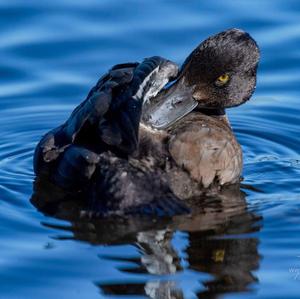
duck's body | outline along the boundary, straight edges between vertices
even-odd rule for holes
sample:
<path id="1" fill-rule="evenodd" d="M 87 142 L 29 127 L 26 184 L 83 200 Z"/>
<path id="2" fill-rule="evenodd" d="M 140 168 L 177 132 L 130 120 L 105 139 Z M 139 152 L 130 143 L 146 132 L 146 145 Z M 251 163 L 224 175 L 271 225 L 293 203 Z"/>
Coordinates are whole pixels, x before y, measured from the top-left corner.
<path id="1" fill-rule="evenodd" d="M 169 80 L 177 76 L 178 68 L 174 63 L 155 57 L 140 64 L 127 64 L 114 67 L 110 73 L 102 78 L 92 90 L 85 101 L 76 108 L 66 123 L 45 135 L 37 147 L 35 155 L 35 171 L 37 175 L 47 174 L 50 179 L 66 189 L 78 190 L 87 197 L 88 207 L 94 214 L 105 215 L 135 213 L 165 215 L 171 215 L 188 211 L 181 200 L 198 196 L 227 184 L 234 184 L 239 182 L 242 169 L 242 152 L 224 112 L 224 108 L 240 104 L 249 99 L 255 86 L 255 79 L 258 57 L 256 44 L 247 34 L 237 29 L 220 34 L 202 43 L 189 57 L 183 67 L 175 84 L 156 95 Z M 256 52 L 252 62 L 241 60 L 235 68 L 228 70 L 233 63 L 227 56 L 226 63 L 218 63 L 220 53 L 216 53 L 210 70 L 209 65 L 210 61 L 203 60 L 219 40 L 222 55 L 226 52 L 221 44 L 228 45 L 227 39 L 234 40 L 240 47 L 246 45 Z M 231 81 L 223 86 L 210 85 L 210 80 L 231 71 Z M 241 76 L 247 77 L 249 85 L 244 92 L 239 85 Z M 199 73 L 203 76 L 198 85 L 194 82 Z M 236 88 L 237 94 L 231 91 L 232 86 Z M 146 103 L 142 112 L 142 102 Z M 198 105 L 198 110 L 191 112 Z M 238 95 L 239 99 L 233 96 Z"/>
<path id="2" fill-rule="evenodd" d="M 91 211 L 101 211 L 107 214 L 137 213 L 142 214 L 163 214 L 170 215 L 178 213 L 187 212 L 184 202 L 178 200 L 189 200 L 204 195 L 210 195 L 219 191 L 222 186 L 228 184 L 234 184 L 239 182 L 242 169 L 242 151 L 235 137 L 224 116 L 208 116 L 200 112 L 195 112 L 188 115 L 166 130 L 154 131 L 144 125 L 140 126 L 140 138 L 138 155 L 127 159 L 121 158 L 110 152 L 105 152 L 100 155 L 99 166 L 95 173 L 92 184 L 88 184 L 85 192 L 92 201 Z M 106 198 L 102 201 L 98 198 Z"/>

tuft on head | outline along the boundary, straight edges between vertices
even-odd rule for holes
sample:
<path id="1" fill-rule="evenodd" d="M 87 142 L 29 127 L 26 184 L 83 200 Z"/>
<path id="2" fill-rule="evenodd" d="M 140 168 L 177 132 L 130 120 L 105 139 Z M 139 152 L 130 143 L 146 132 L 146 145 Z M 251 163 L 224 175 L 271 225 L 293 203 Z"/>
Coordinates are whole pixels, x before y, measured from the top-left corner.
<path id="1" fill-rule="evenodd" d="M 250 98 L 255 88 L 256 82 L 256 73 L 260 55 L 258 46 L 252 37 L 247 33 L 238 29 L 230 29 L 210 37 L 201 43 L 188 57 L 182 66 L 181 75 L 187 85 L 193 87 L 193 96 L 199 103 L 199 105 L 207 108 L 226 108 L 236 106 L 242 104 Z"/>

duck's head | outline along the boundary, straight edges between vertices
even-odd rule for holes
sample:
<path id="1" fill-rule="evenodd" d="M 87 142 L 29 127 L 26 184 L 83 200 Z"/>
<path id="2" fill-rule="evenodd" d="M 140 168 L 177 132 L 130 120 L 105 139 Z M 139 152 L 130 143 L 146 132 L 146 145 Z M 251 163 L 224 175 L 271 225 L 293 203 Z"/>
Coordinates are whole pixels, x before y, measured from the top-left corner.
<path id="1" fill-rule="evenodd" d="M 175 83 L 158 95 L 160 99 L 151 109 L 151 125 L 157 128 L 165 128 L 197 107 L 208 109 L 222 109 L 240 105 L 249 100 L 256 86 L 256 78 L 257 68 L 260 56 L 258 46 L 252 37 L 247 33 L 238 29 L 230 29 L 210 37 L 201 43 L 187 58 L 182 66 L 180 73 Z"/>
<path id="2" fill-rule="evenodd" d="M 231 29 L 213 36 L 207 39 L 198 46 L 188 57 L 183 64 L 180 76 L 179 82 L 191 89 L 193 98 L 197 101 L 199 106 L 207 108 L 227 108 L 237 106 L 249 100 L 256 86 L 256 77 L 258 62 L 260 56 L 258 46 L 252 37 L 247 33 L 238 29 Z"/>

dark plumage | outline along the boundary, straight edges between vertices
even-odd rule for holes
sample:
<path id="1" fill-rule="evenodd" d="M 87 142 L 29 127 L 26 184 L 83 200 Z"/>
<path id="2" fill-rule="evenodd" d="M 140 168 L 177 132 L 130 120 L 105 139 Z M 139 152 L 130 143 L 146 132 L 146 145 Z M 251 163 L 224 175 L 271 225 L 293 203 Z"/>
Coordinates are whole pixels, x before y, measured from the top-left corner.
<path id="1" fill-rule="evenodd" d="M 64 124 L 45 135 L 36 148 L 34 163 L 35 173 L 40 177 L 46 177 L 64 189 L 81 194 L 87 203 L 86 208 L 91 211 L 90 215 L 141 214 L 168 216 L 187 212 L 188 208 L 182 200 L 198 196 L 204 193 L 215 192 L 221 185 L 239 183 L 242 166 L 242 153 L 225 115 L 224 108 L 240 105 L 250 98 L 255 87 L 259 51 L 255 42 L 247 33 L 236 29 L 231 29 L 211 37 L 199 45 L 186 60 L 180 71 L 175 63 L 159 57 L 148 58 L 140 64 L 132 63 L 115 66 L 105 75 L 98 82 L 90 92 L 86 100 L 75 109 L 70 117 Z M 167 82 L 177 79 L 169 88 L 163 89 Z"/>

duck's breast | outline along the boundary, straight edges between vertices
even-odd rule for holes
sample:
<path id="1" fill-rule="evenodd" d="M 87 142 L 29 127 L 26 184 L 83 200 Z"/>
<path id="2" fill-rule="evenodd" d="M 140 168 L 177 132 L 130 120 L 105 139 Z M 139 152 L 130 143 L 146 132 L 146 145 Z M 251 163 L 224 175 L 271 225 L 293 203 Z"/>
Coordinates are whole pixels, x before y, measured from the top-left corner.
<path id="1" fill-rule="evenodd" d="M 179 122 L 170 130 L 171 137 L 168 145 L 170 154 L 178 166 L 188 172 L 192 179 L 198 182 L 205 188 L 209 187 L 214 181 L 220 185 L 236 183 L 239 181 L 242 170 L 242 153 L 241 148 L 234 135 L 229 125 L 224 118 L 218 118 L 198 113 L 192 113 Z"/>

